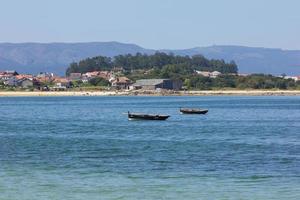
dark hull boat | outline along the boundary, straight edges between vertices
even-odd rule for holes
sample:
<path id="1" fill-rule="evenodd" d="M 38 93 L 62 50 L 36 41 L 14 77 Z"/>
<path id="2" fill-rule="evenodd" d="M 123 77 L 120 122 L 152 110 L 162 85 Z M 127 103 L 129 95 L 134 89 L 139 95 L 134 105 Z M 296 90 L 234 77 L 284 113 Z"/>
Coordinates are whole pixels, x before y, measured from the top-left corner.
<path id="1" fill-rule="evenodd" d="M 136 113 L 132 113 L 128 112 L 128 119 L 131 120 L 165 120 L 170 117 L 169 115 L 165 115 L 151 114 Z"/>
<path id="2" fill-rule="evenodd" d="M 198 109 L 184 108 L 180 108 L 180 112 L 183 114 L 205 114 L 209 111 L 206 109 Z"/>

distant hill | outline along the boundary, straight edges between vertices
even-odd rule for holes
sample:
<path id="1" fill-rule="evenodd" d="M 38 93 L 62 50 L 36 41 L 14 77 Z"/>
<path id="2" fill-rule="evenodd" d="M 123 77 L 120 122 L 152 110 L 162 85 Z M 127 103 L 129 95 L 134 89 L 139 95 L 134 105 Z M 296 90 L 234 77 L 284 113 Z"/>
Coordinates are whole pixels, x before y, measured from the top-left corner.
<path id="1" fill-rule="evenodd" d="M 237 63 L 240 73 L 259 73 L 272 74 L 279 75 L 284 73 L 291 75 L 300 75 L 300 50 L 295 51 L 291 50 L 286 50 L 266 48 L 258 48 L 238 46 L 212 46 L 208 47 L 201 47 L 183 50 L 169 51 L 166 52 L 172 52 L 175 54 L 184 55 L 188 55 L 201 54 L 208 58 L 213 59 L 223 59 L 227 61 L 233 60 Z"/>
<path id="2" fill-rule="evenodd" d="M 51 43 L 47 44 L 39 43 L 22 43 L 18 44 L 4 43 L 0 44 L 0 70 L 10 69 L 14 69 L 21 72 L 28 73 L 37 73 L 43 71 L 54 72 L 60 74 L 64 74 L 66 69 L 71 62 L 78 61 L 88 57 L 102 55 L 111 57 L 116 55 L 129 53 L 134 54 L 138 52 L 145 53 L 152 53 L 152 51 L 144 49 L 136 45 L 132 44 L 125 44 L 114 42 L 97 42 L 93 43 Z"/>
<path id="3" fill-rule="evenodd" d="M 117 55 L 130 53 L 134 54 L 138 52 L 149 54 L 153 54 L 156 50 L 146 49 L 134 44 L 127 44 L 115 42 L 93 42 L 89 43 L 19 43 L 15 44 L 11 43 L 0 43 L 0 70 L 10 70 L 14 69 L 23 73 L 37 73 L 43 71 L 54 72 L 58 74 L 64 74 L 66 69 L 71 62 L 76 62 L 82 59 L 99 55 L 112 57 Z M 238 65 L 240 73 L 259 73 L 280 74 L 285 73 L 289 75 L 293 75 L 300 74 L 300 51 L 294 51 L 277 49 L 257 48 L 237 46 L 211 46 L 209 47 L 199 47 L 190 49 L 178 50 L 160 50 L 160 51 L 182 55 L 190 55 L 201 54 L 208 58 L 223 59 L 226 61 L 234 60 Z"/>

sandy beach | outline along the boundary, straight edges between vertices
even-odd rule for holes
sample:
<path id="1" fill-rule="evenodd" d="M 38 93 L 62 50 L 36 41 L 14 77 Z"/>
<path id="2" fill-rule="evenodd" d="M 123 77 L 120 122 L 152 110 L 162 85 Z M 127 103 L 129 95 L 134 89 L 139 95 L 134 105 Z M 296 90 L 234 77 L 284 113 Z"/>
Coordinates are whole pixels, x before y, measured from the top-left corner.
<path id="1" fill-rule="evenodd" d="M 0 97 L 4 97 L 15 96 L 15 97 L 20 96 L 104 96 L 121 95 L 125 95 L 128 93 L 123 92 L 119 92 L 111 91 L 113 92 L 95 91 L 52 91 L 8 91 L 6 92 L 0 91 Z"/>
<path id="2" fill-rule="evenodd" d="M 261 96 L 286 96 L 293 95 L 291 96 L 300 95 L 300 90 L 204 90 L 202 91 L 165 91 L 161 92 L 153 91 L 0 91 L 0 97 L 35 96 L 173 96 L 171 95 L 180 96 L 205 96 L 228 95 L 238 95 Z"/>

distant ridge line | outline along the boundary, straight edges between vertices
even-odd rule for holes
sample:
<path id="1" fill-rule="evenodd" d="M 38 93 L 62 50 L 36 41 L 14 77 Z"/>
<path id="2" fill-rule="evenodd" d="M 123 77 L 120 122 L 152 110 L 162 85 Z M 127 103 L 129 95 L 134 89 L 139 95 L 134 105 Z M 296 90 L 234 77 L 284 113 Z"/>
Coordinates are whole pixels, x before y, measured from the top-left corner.
<path id="1" fill-rule="evenodd" d="M 16 70 L 25 73 L 37 73 L 41 71 L 47 71 L 59 74 L 63 74 L 68 66 L 71 62 L 77 62 L 88 57 L 100 56 L 99 55 L 112 57 L 123 54 L 135 54 L 137 53 L 152 54 L 158 51 L 168 53 L 172 53 L 176 55 L 186 55 L 191 56 L 197 54 L 201 54 L 210 59 L 223 59 L 226 61 L 234 60 L 237 64 L 241 73 L 263 73 L 277 75 L 284 73 L 288 75 L 300 75 L 300 50 L 285 50 L 278 48 L 252 47 L 229 45 L 216 45 L 204 47 L 197 47 L 186 49 L 179 49 L 175 50 L 169 49 L 148 49 L 132 43 L 123 43 L 115 41 L 109 42 L 51 42 L 47 43 L 37 42 L 28 42 L 18 43 L 4 42 L 0 43 L 0 70 Z"/>

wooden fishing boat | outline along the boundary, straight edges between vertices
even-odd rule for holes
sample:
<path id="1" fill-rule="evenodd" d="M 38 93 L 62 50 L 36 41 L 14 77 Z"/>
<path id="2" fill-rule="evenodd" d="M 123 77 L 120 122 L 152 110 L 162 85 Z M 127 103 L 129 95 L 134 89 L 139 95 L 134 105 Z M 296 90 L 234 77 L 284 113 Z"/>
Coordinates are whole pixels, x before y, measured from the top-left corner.
<path id="1" fill-rule="evenodd" d="M 168 115 L 152 114 L 136 113 L 132 113 L 128 112 L 128 119 L 131 120 L 165 120 L 171 116 Z"/>
<path id="2" fill-rule="evenodd" d="M 180 108 L 180 112 L 183 114 L 205 114 L 209 111 L 207 109 L 203 109 L 191 108 Z"/>

